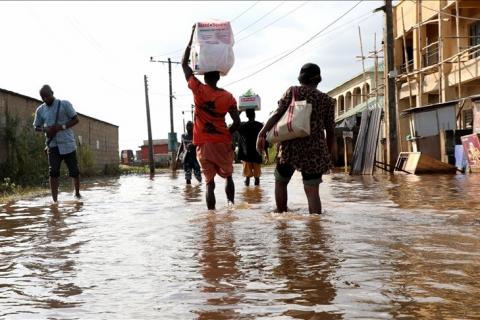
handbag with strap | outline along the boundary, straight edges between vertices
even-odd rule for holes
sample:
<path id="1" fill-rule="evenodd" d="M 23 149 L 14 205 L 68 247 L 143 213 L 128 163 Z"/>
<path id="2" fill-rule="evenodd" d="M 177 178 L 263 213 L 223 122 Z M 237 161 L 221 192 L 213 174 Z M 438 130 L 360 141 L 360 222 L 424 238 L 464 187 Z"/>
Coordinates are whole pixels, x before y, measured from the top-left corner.
<path id="1" fill-rule="evenodd" d="M 59 112 L 61 105 L 61 100 L 58 100 L 58 103 L 54 125 L 57 125 L 58 122 Z M 49 145 L 55 136 L 56 134 L 55 135 L 47 139 L 45 150 L 45 152 L 47 152 L 49 148 Z"/>
<path id="2" fill-rule="evenodd" d="M 296 100 L 297 87 L 292 87 L 292 100 L 287 110 L 280 119 L 267 134 L 266 139 L 269 143 L 274 143 L 310 136 L 310 120 L 312 109 L 312 105 L 305 100 L 297 101 Z"/>

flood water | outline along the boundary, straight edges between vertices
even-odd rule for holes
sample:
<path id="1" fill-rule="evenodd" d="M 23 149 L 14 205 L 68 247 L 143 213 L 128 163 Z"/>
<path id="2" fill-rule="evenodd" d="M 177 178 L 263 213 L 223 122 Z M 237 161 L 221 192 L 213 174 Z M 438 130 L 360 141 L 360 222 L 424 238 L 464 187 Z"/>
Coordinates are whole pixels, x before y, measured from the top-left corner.
<path id="1" fill-rule="evenodd" d="M 168 172 L 159 172 L 152 181 L 146 176 L 127 176 L 87 183 L 83 203 L 73 202 L 70 194 L 62 192 L 58 198 L 65 201 L 57 207 L 51 206 L 49 196 L 0 205 L 0 319 L 480 319 L 480 175 L 456 175 L 352 177 L 339 173 L 324 177 L 320 192 L 325 213 L 319 216 L 309 216 L 300 175 L 295 174 L 289 186 L 289 206 L 293 212 L 286 214 L 274 214 L 273 181 L 272 168 L 266 168 L 260 187 L 244 187 L 240 167 L 235 167 L 236 205 L 228 209 L 223 190 L 224 182 L 217 177 L 217 212 L 206 211 L 203 185 L 185 186 L 182 171 L 175 176 Z"/>

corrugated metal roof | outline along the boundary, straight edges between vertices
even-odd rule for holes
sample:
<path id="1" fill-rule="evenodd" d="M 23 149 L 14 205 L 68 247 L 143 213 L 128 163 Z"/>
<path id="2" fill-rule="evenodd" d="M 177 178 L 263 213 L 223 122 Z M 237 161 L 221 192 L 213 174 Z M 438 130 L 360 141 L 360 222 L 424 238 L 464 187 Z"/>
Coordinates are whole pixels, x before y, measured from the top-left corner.
<path id="1" fill-rule="evenodd" d="M 456 104 L 462 100 L 467 98 L 463 98 L 461 99 L 457 99 L 445 102 L 440 103 L 432 104 L 406 109 L 401 112 L 402 117 L 406 116 L 411 113 L 422 112 L 439 108 L 445 107 L 454 104 Z"/>
<path id="2" fill-rule="evenodd" d="M 378 107 L 376 103 L 375 97 L 370 98 L 367 102 L 364 102 L 358 105 L 339 116 L 335 119 L 335 122 L 339 122 L 351 116 L 353 116 L 361 112 L 366 109 L 373 109 L 379 107 L 379 108 L 383 108 L 384 102 L 384 97 L 379 95 L 378 100 Z"/>

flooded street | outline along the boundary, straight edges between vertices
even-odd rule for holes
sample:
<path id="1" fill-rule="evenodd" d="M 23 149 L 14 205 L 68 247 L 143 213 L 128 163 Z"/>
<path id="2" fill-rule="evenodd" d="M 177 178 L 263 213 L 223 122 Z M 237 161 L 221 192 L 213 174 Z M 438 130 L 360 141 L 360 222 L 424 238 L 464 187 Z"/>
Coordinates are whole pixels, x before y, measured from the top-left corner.
<path id="1" fill-rule="evenodd" d="M 87 184 L 82 203 L 73 202 L 71 195 L 64 192 L 59 195 L 59 200 L 68 200 L 55 207 L 50 206 L 49 196 L 0 205 L 0 319 L 424 319 L 480 319 L 480 175 L 457 175 L 349 177 L 339 173 L 325 177 L 320 189 L 325 215 L 309 216 L 300 175 L 296 173 L 289 186 L 289 206 L 293 212 L 286 214 L 272 214 L 274 206 L 272 168 L 266 168 L 260 187 L 244 187 L 240 167 L 235 166 L 236 206 L 227 209 L 223 181 L 217 177 L 217 212 L 206 211 L 203 185 L 184 186 L 183 171 L 174 176 L 168 171 L 159 172 L 152 181 L 146 176 L 124 176 Z"/>

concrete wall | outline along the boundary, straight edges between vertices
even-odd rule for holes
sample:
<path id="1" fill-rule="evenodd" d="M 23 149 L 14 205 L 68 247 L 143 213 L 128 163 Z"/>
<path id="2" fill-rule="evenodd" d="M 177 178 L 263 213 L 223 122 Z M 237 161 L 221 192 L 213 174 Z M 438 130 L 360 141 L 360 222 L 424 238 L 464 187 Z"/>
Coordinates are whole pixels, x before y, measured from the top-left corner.
<path id="1" fill-rule="evenodd" d="M 80 122 L 73 129 L 77 138 L 77 143 L 81 143 L 89 145 L 94 155 L 97 169 L 102 169 L 107 164 L 119 164 L 118 126 L 78 113 Z M 0 89 L 0 162 L 6 161 L 6 145 L 4 133 L 5 122 L 7 111 L 11 116 L 20 118 L 24 123 L 27 122 L 33 128 L 32 121 L 36 109 L 42 102 L 40 100 L 2 89 Z"/>

